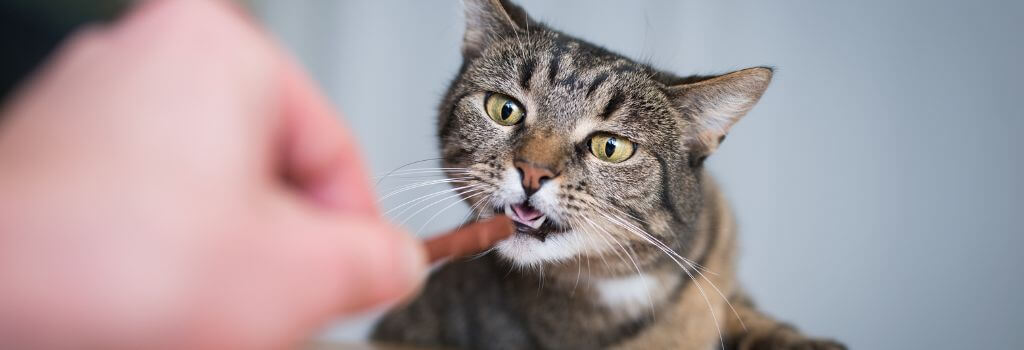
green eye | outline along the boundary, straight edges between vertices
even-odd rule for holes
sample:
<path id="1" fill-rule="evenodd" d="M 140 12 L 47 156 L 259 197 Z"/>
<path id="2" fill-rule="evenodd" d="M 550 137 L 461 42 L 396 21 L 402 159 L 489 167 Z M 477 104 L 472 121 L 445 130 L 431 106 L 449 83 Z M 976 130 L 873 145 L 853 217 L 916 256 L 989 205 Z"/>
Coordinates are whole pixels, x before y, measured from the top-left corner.
<path id="1" fill-rule="evenodd" d="M 506 126 L 510 126 L 515 124 L 522 120 L 525 115 L 525 109 L 515 100 L 508 96 L 496 93 L 489 93 L 485 99 L 485 110 L 492 120 L 501 125 Z"/>
<path id="2" fill-rule="evenodd" d="M 613 163 L 618 163 L 624 161 L 632 156 L 635 150 L 634 144 L 627 139 L 617 136 L 605 134 L 598 134 L 590 138 L 589 143 L 589 147 L 592 154 L 601 160 Z"/>

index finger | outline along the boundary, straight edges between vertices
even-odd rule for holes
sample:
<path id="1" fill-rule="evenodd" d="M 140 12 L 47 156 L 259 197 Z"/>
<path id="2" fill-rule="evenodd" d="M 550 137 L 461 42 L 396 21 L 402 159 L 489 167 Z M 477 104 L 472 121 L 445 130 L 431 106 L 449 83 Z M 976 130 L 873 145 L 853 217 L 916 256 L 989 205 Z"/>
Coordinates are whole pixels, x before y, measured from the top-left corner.
<path id="1" fill-rule="evenodd" d="M 355 213 L 377 217 L 376 202 L 356 140 L 322 93 L 316 89 L 314 82 L 298 66 L 290 57 L 286 57 L 283 69 L 282 98 L 283 127 L 281 131 L 282 167 L 286 178 L 306 195 L 335 211 L 350 214 Z"/>
<path id="2" fill-rule="evenodd" d="M 475 222 L 440 236 L 429 239 L 425 243 L 429 261 L 433 263 L 449 257 L 455 257 L 464 256 L 486 250 L 499 241 L 511 235 L 515 230 L 515 226 L 507 216 L 501 215 L 489 219 Z"/>

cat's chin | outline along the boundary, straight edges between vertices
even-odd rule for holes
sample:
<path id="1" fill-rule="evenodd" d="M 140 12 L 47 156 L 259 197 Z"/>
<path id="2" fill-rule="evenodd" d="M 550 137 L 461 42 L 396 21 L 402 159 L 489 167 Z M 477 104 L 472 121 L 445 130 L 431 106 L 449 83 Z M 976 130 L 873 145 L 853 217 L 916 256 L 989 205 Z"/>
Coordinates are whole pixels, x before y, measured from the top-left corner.
<path id="1" fill-rule="evenodd" d="M 580 240 L 579 233 L 571 231 L 546 234 L 545 239 L 541 240 L 534 235 L 518 230 L 515 234 L 497 243 L 495 249 L 500 256 L 520 266 L 536 266 L 546 263 L 551 263 L 570 259 L 578 254 L 584 248 L 579 245 Z"/>

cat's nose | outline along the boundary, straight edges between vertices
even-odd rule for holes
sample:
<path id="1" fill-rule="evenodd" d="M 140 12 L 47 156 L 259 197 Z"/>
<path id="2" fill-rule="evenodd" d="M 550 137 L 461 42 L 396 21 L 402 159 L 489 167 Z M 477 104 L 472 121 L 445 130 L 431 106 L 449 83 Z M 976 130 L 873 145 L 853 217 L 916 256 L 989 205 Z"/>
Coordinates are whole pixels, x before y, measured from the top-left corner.
<path id="1" fill-rule="evenodd" d="M 518 160 L 513 162 L 520 175 L 522 182 L 522 186 L 527 196 L 528 197 L 540 189 L 542 185 L 554 177 L 558 176 L 558 173 L 554 171 L 549 167 L 543 166 L 538 164 L 525 161 Z"/>

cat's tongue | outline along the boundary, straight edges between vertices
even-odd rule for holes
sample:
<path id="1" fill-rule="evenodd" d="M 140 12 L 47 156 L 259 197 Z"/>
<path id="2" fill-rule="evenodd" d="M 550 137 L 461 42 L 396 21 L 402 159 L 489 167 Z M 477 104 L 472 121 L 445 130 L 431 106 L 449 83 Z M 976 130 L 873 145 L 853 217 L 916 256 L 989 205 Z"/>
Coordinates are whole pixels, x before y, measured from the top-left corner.
<path id="1" fill-rule="evenodd" d="M 521 219 L 516 221 L 522 221 L 531 222 L 544 215 L 540 211 L 525 203 L 521 204 L 515 204 L 511 206 L 518 219 Z"/>

